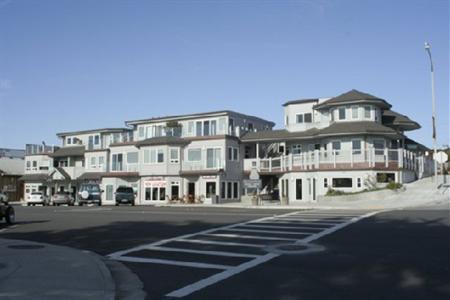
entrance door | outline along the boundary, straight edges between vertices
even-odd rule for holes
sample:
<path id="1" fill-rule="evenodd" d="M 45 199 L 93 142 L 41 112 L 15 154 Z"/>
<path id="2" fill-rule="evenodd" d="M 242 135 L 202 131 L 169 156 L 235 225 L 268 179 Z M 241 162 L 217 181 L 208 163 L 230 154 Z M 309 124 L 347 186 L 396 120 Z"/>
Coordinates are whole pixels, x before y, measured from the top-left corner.
<path id="1" fill-rule="evenodd" d="M 189 182 L 188 185 L 188 194 L 189 200 L 195 200 L 195 182 Z"/>
<path id="2" fill-rule="evenodd" d="M 172 185 L 171 188 L 171 200 L 179 200 L 179 185 Z"/>
<path id="3" fill-rule="evenodd" d="M 216 182 L 206 182 L 206 197 L 207 199 L 211 199 L 216 196 Z"/>
<path id="4" fill-rule="evenodd" d="M 296 200 L 302 200 L 302 179 L 296 179 Z"/>
<path id="5" fill-rule="evenodd" d="M 313 193 L 312 198 L 313 196 L 312 200 L 315 201 L 316 199 L 316 178 L 313 178 Z"/>

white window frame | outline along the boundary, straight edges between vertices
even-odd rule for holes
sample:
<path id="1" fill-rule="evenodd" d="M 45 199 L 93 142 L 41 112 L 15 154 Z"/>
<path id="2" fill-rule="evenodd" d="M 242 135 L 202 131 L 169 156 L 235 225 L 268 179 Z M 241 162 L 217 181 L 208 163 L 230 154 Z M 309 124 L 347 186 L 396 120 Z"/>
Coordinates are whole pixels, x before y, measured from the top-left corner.
<path id="1" fill-rule="evenodd" d="M 169 150 L 169 159 L 170 163 L 174 164 L 178 164 L 180 161 L 180 149 L 176 147 L 170 147 Z M 173 158 L 172 156 L 173 152 L 171 151 L 176 151 L 176 158 Z"/>
<path id="2" fill-rule="evenodd" d="M 201 161 L 203 156 L 202 152 L 203 152 L 201 148 L 189 148 L 191 149 L 187 149 L 187 161 L 190 162 L 197 162 Z M 190 160 L 189 153 L 191 151 L 199 151 L 200 153 L 200 158 L 197 160 Z"/>
<path id="3" fill-rule="evenodd" d="M 341 120 L 346 120 L 347 118 L 347 107 L 339 107 L 338 110 L 338 120 L 343 121 Z M 341 118 L 341 110 L 345 111 L 344 112 L 344 116 L 345 117 Z"/>
<path id="4" fill-rule="evenodd" d="M 355 120 L 359 119 L 359 106 L 352 106 L 351 109 L 351 115 L 353 120 Z M 356 115 L 355 117 L 355 113 L 356 111 Z"/>
<path id="5" fill-rule="evenodd" d="M 292 147 L 292 154 L 297 155 L 301 154 L 302 152 L 302 145 L 300 144 L 293 144 Z"/>
<path id="6" fill-rule="evenodd" d="M 165 160 L 164 149 L 162 148 L 152 148 L 148 149 L 144 149 L 144 161 L 143 163 L 147 165 L 157 165 L 164 164 Z M 161 152 L 163 155 L 163 160 L 162 162 L 158 162 L 158 154 Z M 152 160 L 152 151 L 154 154 L 154 160 Z M 148 153 L 148 155 L 145 154 Z M 147 157 L 148 159 L 148 160 L 146 159 Z"/>
<path id="7" fill-rule="evenodd" d="M 339 155 L 342 150 L 342 142 L 339 140 L 333 140 L 335 141 L 331 141 L 331 150 L 335 152 L 336 155 Z M 339 143 L 339 149 L 335 149 L 334 144 L 335 143 Z"/>
<path id="8" fill-rule="evenodd" d="M 354 155 L 358 155 L 362 154 L 362 140 L 360 139 L 352 139 L 351 142 L 352 147 L 351 151 L 352 149 L 352 154 Z M 359 153 L 356 153 L 355 150 L 353 142 L 355 141 L 359 141 L 360 144 Z"/>
<path id="9" fill-rule="evenodd" d="M 304 115 L 302 114 L 296 114 L 296 124 L 300 124 L 304 123 Z"/>
<path id="10" fill-rule="evenodd" d="M 366 105 L 362 108 L 364 108 L 363 111 L 364 109 L 363 115 L 364 119 L 368 120 L 372 119 L 372 110 L 371 106 L 367 105 Z M 369 112 L 369 116 L 367 118 L 366 114 L 367 110 Z"/>
<path id="11" fill-rule="evenodd" d="M 97 158 L 94 156 L 92 156 L 90 160 L 91 169 L 92 168 L 96 168 L 97 166 Z"/>

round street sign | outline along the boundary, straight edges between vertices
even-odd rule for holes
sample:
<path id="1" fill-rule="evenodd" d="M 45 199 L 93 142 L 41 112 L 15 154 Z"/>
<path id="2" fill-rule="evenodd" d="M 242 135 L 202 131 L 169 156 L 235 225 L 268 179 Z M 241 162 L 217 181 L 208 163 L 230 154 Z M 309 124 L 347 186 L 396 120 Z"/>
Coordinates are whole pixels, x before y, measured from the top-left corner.
<path id="1" fill-rule="evenodd" d="M 442 151 L 440 151 L 436 153 L 433 155 L 434 161 L 435 159 L 438 163 L 442 164 L 445 163 L 448 159 L 448 155 L 444 152 Z"/>

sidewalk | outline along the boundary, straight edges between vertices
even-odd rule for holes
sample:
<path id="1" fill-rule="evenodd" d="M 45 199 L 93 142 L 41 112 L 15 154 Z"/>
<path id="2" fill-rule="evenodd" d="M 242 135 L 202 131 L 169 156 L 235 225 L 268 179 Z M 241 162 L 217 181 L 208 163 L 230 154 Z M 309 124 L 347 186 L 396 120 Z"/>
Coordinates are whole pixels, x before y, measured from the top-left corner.
<path id="1" fill-rule="evenodd" d="M 106 299 L 111 300 L 115 298 L 115 284 L 112 276 L 101 257 L 93 253 L 60 246 L 17 240 L 0 239 L 0 299 L 31 299 L 35 300 L 46 299 L 93 299 L 97 300 Z"/>

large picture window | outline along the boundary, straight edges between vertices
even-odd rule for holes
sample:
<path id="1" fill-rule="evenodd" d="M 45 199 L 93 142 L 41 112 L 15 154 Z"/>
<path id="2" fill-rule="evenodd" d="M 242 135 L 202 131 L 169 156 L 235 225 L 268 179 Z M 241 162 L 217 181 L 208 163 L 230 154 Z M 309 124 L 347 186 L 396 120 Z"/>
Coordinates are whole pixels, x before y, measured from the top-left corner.
<path id="1" fill-rule="evenodd" d="M 197 148 L 199 149 L 195 148 L 197 149 L 189 149 L 188 152 L 188 161 L 200 161 L 201 159 L 201 149 Z"/>
<path id="2" fill-rule="evenodd" d="M 123 154 L 113 154 L 112 157 L 112 171 L 122 171 L 123 169 Z"/>
<path id="3" fill-rule="evenodd" d="M 147 164 L 152 164 L 163 163 L 164 161 L 164 150 L 162 149 L 146 149 L 148 150 L 144 150 L 144 163 Z"/>
<path id="4" fill-rule="evenodd" d="M 353 182 L 352 178 L 333 178 L 332 183 L 334 188 L 351 188 L 353 183 Z"/>

